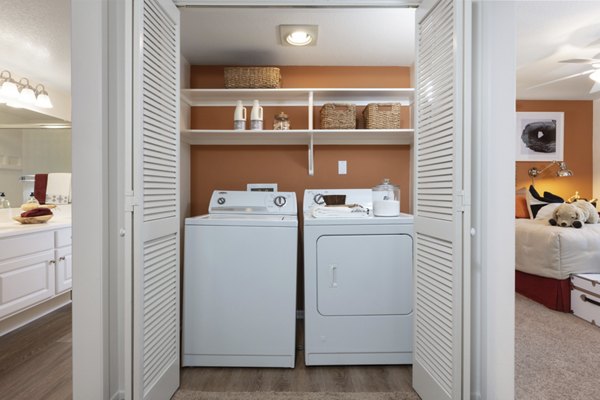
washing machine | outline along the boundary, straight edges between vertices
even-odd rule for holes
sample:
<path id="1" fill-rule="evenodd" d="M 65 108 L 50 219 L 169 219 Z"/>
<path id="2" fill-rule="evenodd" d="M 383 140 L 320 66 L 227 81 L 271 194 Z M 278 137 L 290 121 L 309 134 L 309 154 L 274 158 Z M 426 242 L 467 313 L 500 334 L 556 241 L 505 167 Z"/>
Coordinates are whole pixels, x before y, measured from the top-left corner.
<path id="1" fill-rule="evenodd" d="M 322 190 L 306 190 L 303 199 L 304 221 L 303 225 L 305 293 L 305 365 L 405 364 L 411 364 L 413 359 L 413 215 L 403 214 L 396 217 L 374 217 L 371 212 L 364 212 L 372 209 L 372 189 L 326 189 Z M 362 212 L 340 213 L 315 217 L 314 207 L 322 204 L 324 194 L 341 194 L 346 196 L 346 204 L 357 204 Z"/>
<path id="2" fill-rule="evenodd" d="M 248 367 L 295 367 L 296 286 L 298 227 L 296 193 L 277 192 L 214 191 L 209 204 L 209 214 L 185 219 L 185 234 L 183 289 L 183 366 Z"/>

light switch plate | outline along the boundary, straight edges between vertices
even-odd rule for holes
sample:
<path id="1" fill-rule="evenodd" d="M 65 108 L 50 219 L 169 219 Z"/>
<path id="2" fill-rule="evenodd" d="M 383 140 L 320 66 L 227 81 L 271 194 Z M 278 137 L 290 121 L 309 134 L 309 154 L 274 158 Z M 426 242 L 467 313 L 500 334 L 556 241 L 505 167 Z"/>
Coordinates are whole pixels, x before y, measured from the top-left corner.
<path id="1" fill-rule="evenodd" d="M 347 161 L 345 160 L 342 160 L 338 161 L 338 173 L 339 175 L 343 175 L 347 174 Z"/>

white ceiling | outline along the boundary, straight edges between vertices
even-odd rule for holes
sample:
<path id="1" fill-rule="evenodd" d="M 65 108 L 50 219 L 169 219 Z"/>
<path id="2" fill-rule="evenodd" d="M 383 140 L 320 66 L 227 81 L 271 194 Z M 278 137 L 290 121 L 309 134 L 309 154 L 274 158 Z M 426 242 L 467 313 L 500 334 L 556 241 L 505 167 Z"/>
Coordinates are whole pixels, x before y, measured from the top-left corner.
<path id="1" fill-rule="evenodd" d="M 414 9 L 372 9 L 358 8 L 352 9 L 328 8 L 181 8 L 181 48 L 183 54 L 192 65 L 264 65 L 377 66 L 412 65 L 414 58 Z M 281 46 L 278 28 L 279 24 L 298 25 L 318 25 L 318 42 L 316 46 L 302 47 Z"/>
<path id="2" fill-rule="evenodd" d="M 0 52 L 1 56 L 0 70 L 8 69 L 18 78 L 25 77 L 29 78 L 31 82 L 36 84 L 41 83 L 66 91 L 70 91 L 70 0 L 11 0 L 2 2 L 0 13 Z"/>
<path id="3" fill-rule="evenodd" d="M 592 69 L 589 64 L 565 64 L 558 61 L 567 59 L 600 57 L 600 1 L 523 1 L 517 2 L 517 99 L 530 99 L 583 100 L 600 98 L 600 83 L 594 89 L 599 91 L 590 95 L 594 82 L 586 75 L 573 78 L 535 88 L 530 87 Z"/>
<path id="4" fill-rule="evenodd" d="M 182 53 L 192 64 L 253 65 L 411 65 L 414 57 L 414 9 L 264 8 L 191 8 L 182 8 Z M 600 91 L 593 95 L 589 94 L 593 83 L 586 75 L 532 89 L 527 88 L 590 69 L 588 65 L 560 64 L 559 60 L 571 58 L 590 58 L 600 53 L 600 1 L 551 1 L 520 1 L 515 4 L 518 12 L 517 92 L 520 99 L 585 99 L 600 98 Z M 70 91 L 70 0 L 4 1 L 0 18 L 0 69 L 9 69 L 19 77 L 27 76 L 35 83 L 43 83 Z M 317 47 L 298 48 L 286 47 L 279 45 L 277 28 L 279 24 L 319 24 L 319 38 Z"/>

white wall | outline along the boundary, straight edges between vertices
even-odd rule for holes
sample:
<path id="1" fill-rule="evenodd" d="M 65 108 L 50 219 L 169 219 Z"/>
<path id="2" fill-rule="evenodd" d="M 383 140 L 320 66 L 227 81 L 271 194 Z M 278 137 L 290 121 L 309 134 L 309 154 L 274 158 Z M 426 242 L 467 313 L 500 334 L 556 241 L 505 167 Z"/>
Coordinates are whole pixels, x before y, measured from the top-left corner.
<path id="1" fill-rule="evenodd" d="M 600 99 L 593 102 L 593 198 L 600 198 Z"/>
<path id="2" fill-rule="evenodd" d="M 473 150 L 473 226 L 475 230 L 472 245 L 473 290 L 472 295 L 473 315 L 473 359 L 472 372 L 474 388 L 472 399 L 501 400 L 514 399 L 514 250 L 514 201 L 497 201 L 515 190 L 515 142 L 506 138 L 506 132 L 515 132 L 516 68 L 516 18 L 514 2 L 475 0 L 473 15 L 474 19 L 473 36 L 475 40 L 473 55 Z"/>
<path id="3" fill-rule="evenodd" d="M 2 129 L 0 132 L 0 192 L 4 192 L 12 207 L 17 207 L 21 204 L 22 198 L 22 185 L 19 180 L 22 173 L 22 149 L 23 143 L 21 130 L 15 129 Z"/>
<path id="4" fill-rule="evenodd" d="M 19 179 L 23 175 L 54 172 L 71 172 L 71 129 L 0 129 L 0 192 L 4 192 L 13 207 L 19 207 L 33 189 L 33 183 L 22 184 Z"/>

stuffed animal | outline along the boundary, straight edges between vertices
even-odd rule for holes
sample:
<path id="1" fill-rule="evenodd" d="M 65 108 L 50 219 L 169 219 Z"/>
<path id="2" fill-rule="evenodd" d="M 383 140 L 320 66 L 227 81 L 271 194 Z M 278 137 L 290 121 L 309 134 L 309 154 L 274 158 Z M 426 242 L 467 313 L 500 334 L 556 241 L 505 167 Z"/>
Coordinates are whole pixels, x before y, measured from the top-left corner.
<path id="1" fill-rule="evenodd" d="M 572 203 L 563 203 L 556 208 L 553 213 L 553 217 L 549 221 L 550 224 L 555 226 L 566 227 L 572 226 L 576 228 L 581 228 L 584 223 L 598 223 L 600 218 L 598 212 L 592 204 L 586 201 L 578 200 Z"/>

